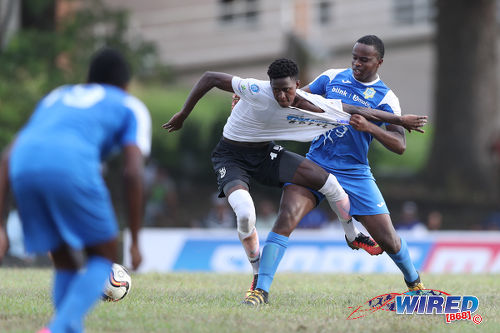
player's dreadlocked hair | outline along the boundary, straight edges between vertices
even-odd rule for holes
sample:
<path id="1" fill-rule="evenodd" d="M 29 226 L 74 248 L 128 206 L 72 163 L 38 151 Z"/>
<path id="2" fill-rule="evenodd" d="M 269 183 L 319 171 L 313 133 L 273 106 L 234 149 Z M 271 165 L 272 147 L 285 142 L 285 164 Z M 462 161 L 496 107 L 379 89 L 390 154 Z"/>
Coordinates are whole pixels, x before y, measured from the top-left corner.
<path id="1" fill-rule="evenodd" d="M 367 35 L 358 39 L 357 42 L 362 44 L 374 46 L 378 53 L 378 55 L 379 59 L 383 59 L 385 51 L 384 44 L 380 38 L 374 35 Z"/>
<path id="2" fill-rule="evenodd" d="M 122 54 L 116 50 L 109 48 L 104 48 L 93 55 L 88 72 L 87 81 L 89 83 L 101 83 L 113 85 L 119 87 L 125 87 L 129 81 L 131 76 L 128 64 Z"/>
<path id="3" fill-rule="evenodd" d="M 268 69 L 267 73 L 270 80 L 289 77 L 297 79 L 299 71 L 297 64 L 293 61 L 285 58 L 281 58 L 276 60 L 271 63 Z"/>

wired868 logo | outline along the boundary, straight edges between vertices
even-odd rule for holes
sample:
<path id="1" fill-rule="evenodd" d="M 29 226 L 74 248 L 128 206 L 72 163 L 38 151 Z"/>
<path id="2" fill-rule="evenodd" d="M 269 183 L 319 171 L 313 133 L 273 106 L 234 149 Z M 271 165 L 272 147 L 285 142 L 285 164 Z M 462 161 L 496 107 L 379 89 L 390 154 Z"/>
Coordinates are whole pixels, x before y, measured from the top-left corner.
<path id="1" fill-rule="evenodd" d="M 471 315 L 477 310 L 479 303 L 478 298 L 474 296 L 454 296 L 450 295 L 446 296 L 440 295 L 399 295 L 395 297 L 396 309 L 397 314 L 444 314 L 445 316 L 446 323 L 459 320 L 467 320 L 472 321 L 476 324 L 481 323 L 482 318 L 479 314 Z"/>
<path id="2" fill-rule="evenodd" d="M 416 314 L 423 315 L 444 315 L 446 323 L 464 320 L 471 321 L 479 325 L 482 321 L 482 317 L 478 314 L 474 314 L 477 310 L 479 306 L 479 302 L 477 296 L 454 296 L 442 291 L 430 289 L 426 289 L 418 292 L 392 293 L 377 296 L 369 300 L 363 305 L 356 307 L 350 307 L 355 310 L 348 316 L 348 320 L 358 319 L 377 311 L 381 310 L 395 312 L 399 315 L 411 315 Z"/>

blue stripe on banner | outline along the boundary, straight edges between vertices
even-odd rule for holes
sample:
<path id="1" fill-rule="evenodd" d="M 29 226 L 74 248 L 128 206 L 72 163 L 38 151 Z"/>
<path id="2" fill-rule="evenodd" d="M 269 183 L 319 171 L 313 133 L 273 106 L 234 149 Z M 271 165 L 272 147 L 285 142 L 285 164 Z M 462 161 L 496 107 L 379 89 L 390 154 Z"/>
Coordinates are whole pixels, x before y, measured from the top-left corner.
<path id="1" fill-rule="evenodd" d="M 278 270 L 301 272 L 373 272 L 377 273 L 392 272 L 399 272 L 396 266 L 388 256 L 384 255 L 373 257 L 361 250 L 353 252 L 344 241 L 307 241 L 291 239 L 286 252 Z M 172 268 L 175 271 L 208 271 L 231 272 L 243 272 L 250 271 L 251 267 L 240 242 L 226 239 L 213 239 L 209 240 L 187 239 L 184 244 Z M 416 241 L 408 243 L 411 257 L 417 270 L 422 270 L 426 258 L 429 254 L 433 243 L 429 241 Z"/>

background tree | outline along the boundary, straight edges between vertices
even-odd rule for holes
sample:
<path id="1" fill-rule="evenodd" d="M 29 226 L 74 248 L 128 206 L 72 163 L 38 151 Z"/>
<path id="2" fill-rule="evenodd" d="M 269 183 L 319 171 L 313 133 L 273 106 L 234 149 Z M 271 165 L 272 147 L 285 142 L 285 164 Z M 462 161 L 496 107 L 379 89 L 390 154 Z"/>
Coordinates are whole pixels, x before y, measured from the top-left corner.
<path id="1" fill-rule="evenodd" d="M 430 157 L 426 171 L 431 188 L 436 188 L 430 193 L 436 193 L 447 199 L 469 203 L 488 201 L 495 197 L 497 186 L 494 163 L 490 153 L 491 140 L 498 129 L 498 95 L 496 42 L 498 29 L 496 19 L 496 0 L 437 0 L 437 24 L 436 49 L 437 59 L 435 72 L 436 76 L 435 117 L 434 124 L 435 134 Z"/>
<path id="2" fill-rule="evenodd" d="M 111 9 L 105 6 L 101 0 L 88 0 L 81 6 L 61 17 L 56 16 L 57 1 L 53 0 L 24 0 L 22 4 L 21 21 L 21 28 L 0 50 L 0 129 L 0 148 L 11 141 L 13 135 L 27 119 L 33 110 L 36 102 L 44 95 L 57 86 L 63 84 L 83 82 L 86 78 L 89 57 L 100 47 L 106 45 L 114 47 L 123 52 L 132 65 L 135 77 L 140 77 L 148 73 L 154 65 L 156 55 L 154 47 L 151 43 L 132 39 L 128 29 L 128 14 L 123 10 Z"/>

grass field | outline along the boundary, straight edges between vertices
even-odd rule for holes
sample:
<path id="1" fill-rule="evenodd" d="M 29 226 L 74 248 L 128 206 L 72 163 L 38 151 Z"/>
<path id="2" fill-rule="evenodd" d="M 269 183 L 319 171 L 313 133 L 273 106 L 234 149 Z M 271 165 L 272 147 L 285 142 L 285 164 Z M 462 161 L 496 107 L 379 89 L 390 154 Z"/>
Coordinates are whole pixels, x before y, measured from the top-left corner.
<path id="1" fill-rule="evenodd" d="M 86 322 L 87 332 L 312 332 L 500 332 L 500 284 L 498 275 L 423 275 L 427 288 L 438 289 L 456 295 L 473 295 L 479 297 L 479 307 L 476 313 L 482 315 L 483 321 L 478 326 L 468 321 L 459 321 L 446 324 L 442 315 L 397 315 L 393 312 L 380 310 L 357 320 L 346 319 L 353 310 L 348 307 L 357 307 L 375 296 L 391 292 L 404 292 L 403 283 L 399 275 L 277 274 L 272 288 L 269 305 L 256 308 L 249 308 L 239 304 L 250 279 L 250 275 L 234 274 L 144 274 L 132 276 L 133 282 L 131 292 L 124 300 L 114 303 L 100 302 L 88 317 Z M 33 332 L 42 327 L 51 316 L 50 289 L 51 270 L 0 268 L 0 332 Z"/>

